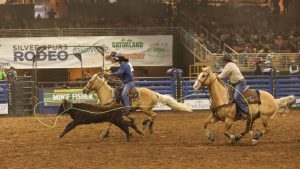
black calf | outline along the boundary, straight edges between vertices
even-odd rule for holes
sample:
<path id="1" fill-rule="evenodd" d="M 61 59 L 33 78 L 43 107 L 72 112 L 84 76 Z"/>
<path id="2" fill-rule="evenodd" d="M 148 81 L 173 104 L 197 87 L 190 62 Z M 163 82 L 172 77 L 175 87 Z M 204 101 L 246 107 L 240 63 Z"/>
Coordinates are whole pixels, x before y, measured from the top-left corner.
<path id="1" fill-rule="evenodd" d="M 61 139 L 66 133 L 67 133 L 80 124 L 87 124 L 96 123 L 109 122 L 117 126 L 125 133 L 127 137 L 127 141 L 130 141 L 130 138 L 129 127 L 133 128 L 138 134 L 142 135 L 142 134 L 138 129 L 135 124 L 135 123 L 134 119 L 130 118 L 129 117 L 130 121 L 128 121 L 124 120 L 122 114 L 125 109 L 120 107 L 122 105 L 102 106 L 83 103 L 72 103 L 69 101 L 64 100 L 60 107 L 58 112 L 57 115 L 61 114 L 61 113 L 65 114 L 69 114 L 73 120 L 73 121 L 68 124 L 63 132 L 60 136 Z M 101 113 L 101 112 L 105 112 L 106 113 Z M 89 113 L 92 112 L 94 113 Z"/>

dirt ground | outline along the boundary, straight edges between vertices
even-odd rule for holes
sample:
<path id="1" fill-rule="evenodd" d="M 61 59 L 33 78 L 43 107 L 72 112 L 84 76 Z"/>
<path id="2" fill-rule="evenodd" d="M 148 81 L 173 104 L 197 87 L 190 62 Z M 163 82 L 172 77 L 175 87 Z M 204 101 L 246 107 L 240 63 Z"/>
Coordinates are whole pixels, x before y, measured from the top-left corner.
<path id="1" fill-rule="evenodd" d="M 54 168 L 52 169 L 70 168 L 75 169 L 80 168 L 87 169 L 91 168 L 104 169 L 168 169 L 211 168 L 209 169 L 222 168 L 285 168 L 290 169 L 295 168 L 300 168 L 300 112 L 293 111 L 286 116 L 277 117 L 271 121 L 272 131 L 267 135 L 255 146 L 251 146 L 251 139 L 250 135 L 244 138 L 240 143 L 230 144 L 223 134 L 223 123 L 219 122 L 211 125 L 210 129 L 214 132 L 216 140 L 215 143 L 210 143 L 203 134 L 202 128 L 204 120 L 208 114 L 207 112 L 182 113 L 168 112 L 160 112 L 155 125 L 155 134 L 150 134 L 144 130 L 145 136 L 140 136 L 134 133 L 131 142 L 126 142 L 125 136 L 118 128 L 114 127 L 110 138 L 103 141 L 100 136 L 104 132 L 107 125 L 105 123 L 79 126 L 66 135 L 63 139 L 58 139 L 59 134 L 61 133 L 66 125 L 71 119 L 67 116 L 60 118 L 57 125 L 54 129 L 50 129 L 43 126 L 33 117 L 0 117 L 0 169 L 26 168 L 33 169 Z M 232 129 L 232 133 L 238 133 L 244 128 L 245 122 L 237 122 Z M 146 116 L 138 113 L 134 114 L 141 130 L 141 123 Z M 53 117 L 41 117 L 41 120 L 47 123 L 53 123 Z M 261 129 L 261 122 L 257 119 L 255 129 Z"/>

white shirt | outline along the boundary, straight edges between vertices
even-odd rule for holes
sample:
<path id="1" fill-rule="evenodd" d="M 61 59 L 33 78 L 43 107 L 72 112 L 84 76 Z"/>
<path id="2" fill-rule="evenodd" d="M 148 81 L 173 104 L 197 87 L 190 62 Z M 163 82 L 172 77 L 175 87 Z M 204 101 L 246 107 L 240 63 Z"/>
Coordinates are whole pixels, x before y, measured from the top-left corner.
<path id="1" fill-rule="evenodd" d="M 217 77 L 221 79 L 223 79 L 227 77 L 228 77 L 231 83 L 234 84 L 239 82 L 240 81 L 244 80 L 244 78 L 242 74 L 236 64 L 232 62 L 228 62 L 225 66 L 222 71 Z"/>

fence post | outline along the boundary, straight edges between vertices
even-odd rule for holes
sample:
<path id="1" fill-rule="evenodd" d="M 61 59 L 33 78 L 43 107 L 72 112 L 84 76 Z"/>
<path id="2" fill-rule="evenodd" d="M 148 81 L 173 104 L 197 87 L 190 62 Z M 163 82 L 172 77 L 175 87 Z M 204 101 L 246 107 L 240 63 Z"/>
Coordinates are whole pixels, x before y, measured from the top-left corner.
<path id="1" fill-rule="evenodd" d="M 177 97 L 179 98 L 175 98 L 180 102 L 183 102 L 183 98 L 182 100 L 183 96 L 183 76 L 182 78 L 183 74 L 183 70 L 182 69 L 178 69 L 176 70 L 177 74 L 177 79 L 178 77 L 177 81 L 178 85 L 177 86 L 177 93 L 178 91 Z"/>
<path id="2" fill-rule="evenodd" d="M 270 75 L 269 80 L 269 88 L 270 86 L 269 90 L 274 97 L 276 97 L 276 90 L 277 84 L 276 86 L 275 76 Z"/>
<path id="3" fill-rule="evenodd" d="M 170 93 L 175 99 L 175 93 L 176 95 L 175 88 L 175 80 L 173 76 L 171 76 L 170 79 Z"/>

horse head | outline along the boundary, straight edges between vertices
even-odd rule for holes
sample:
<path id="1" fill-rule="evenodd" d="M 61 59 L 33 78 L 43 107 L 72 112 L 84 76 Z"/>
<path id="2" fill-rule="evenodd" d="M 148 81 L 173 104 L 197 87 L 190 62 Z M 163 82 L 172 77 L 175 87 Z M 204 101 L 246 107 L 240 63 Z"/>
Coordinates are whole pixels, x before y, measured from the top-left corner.
<path id="1" fill-rule="evenodd" d="M 216 76 L 212 71 L 210 67 L 207 67 L 203 68 L 201 73 L 198 76 L 193 86 L 194 90 L 197 91 L 201 90 L 204 86 L 210 86 L 214 80 L 216 80 L 217 77 Z"/>
<path id="2" fill-rule="evenodd" d="M 89 80 L 85 86 L 84 85 L 83 92 L 84 94 L 88 94 L 92 91 L 95 91 L 99 89 L 99 85 L 101 87 L 105 82 L 104 78 L 102 78 L 104 77 L 100 75 L 102 74 L 94 74 L 90 80 Z"/>

